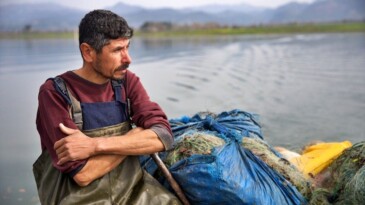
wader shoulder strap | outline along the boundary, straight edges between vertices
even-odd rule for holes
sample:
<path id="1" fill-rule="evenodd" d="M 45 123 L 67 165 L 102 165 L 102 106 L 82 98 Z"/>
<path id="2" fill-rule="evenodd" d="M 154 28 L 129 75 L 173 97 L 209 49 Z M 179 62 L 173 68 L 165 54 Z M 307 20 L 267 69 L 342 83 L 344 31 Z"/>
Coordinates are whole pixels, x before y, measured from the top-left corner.
<path id="1" fill-rule="evenodd" d="M 131 108 L 130 99 L 128 98 L 126 84 L 126 79 L 127 81 L 126 77 L 125 80 L 111 80 L 114 91 L 116 100 L 118 100 L 122 101 L 121 92 L 122 94 L 121 89 L 124 91 L 124 94 L 126 98 L 126 112 L 128 121 L 132 124 L 130 125 L 134 125 L 131 118 Z"/>
<path id="2" fill-rule="evenodd" d="M 70 113 L 70 117 L 72 118 L 74 122 L 81 131 L 83 126 L 83 121 L 82 114 L 81 105 L 79 101 L 73 96 L 67 87 L 66 83 L 65 82 L 61 77 L 57 76 L 58 77 L 53 78 L 55 88 L 61 95 L 65 100 L 71 107 Z"/>
<path id="3" fill-rule="evenodd" d="M 67 88 L 65 83 L 63 79 L 62 78 L 57 76 L 58 77 L 52 78 L 49 79 L 52 80 L 53 80 L 55 89 L 57 90 L 55 91 L 58 91 L 66 102 L 67 103 L 70 105 L 72 104 L 70 97 L 68 94 Z"/>
<path id="4" fill-rule="evenodd" d="M 111 81 L 113 89 L 114 90 L 115 100 L 118 101 L 122 102 L 121 91 L 123 88 L 123 81 L 121 80 L 113 80 Z"/>

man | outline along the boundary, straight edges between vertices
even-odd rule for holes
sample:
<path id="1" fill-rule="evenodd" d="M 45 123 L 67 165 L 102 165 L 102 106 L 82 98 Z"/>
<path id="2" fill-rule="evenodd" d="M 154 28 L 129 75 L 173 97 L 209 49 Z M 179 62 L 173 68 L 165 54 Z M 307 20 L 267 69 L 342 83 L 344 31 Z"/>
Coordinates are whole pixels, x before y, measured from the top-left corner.
<path id="1" fill-rule="evenodd" d="M 40 87 L 39 96 L 39 104 L 36 123 L 41 140 L 42 154 L 34 164 L 33 168 L 41 204 L 179 204 L 178 200 L 146 172 L 142 170 L 138 159 L 138 155 L 150 154 L 171 148 L 173 140 L 171 131 L 165 114 L 156 103 L 151 102 L 145 90 L 136 75 L 127 69 L 131 61 L 128 51 L 133 31 L 123 18 L 109 11 L 103 10 L 95 10 L 85 15 L 79 26 L 79 46 L 83 60 L 83 64 L 81 68 L 64 73 L 53 79 L 49 79 Z M 135 128 L 131 129 L 130 123 L 135 124 Z"/>

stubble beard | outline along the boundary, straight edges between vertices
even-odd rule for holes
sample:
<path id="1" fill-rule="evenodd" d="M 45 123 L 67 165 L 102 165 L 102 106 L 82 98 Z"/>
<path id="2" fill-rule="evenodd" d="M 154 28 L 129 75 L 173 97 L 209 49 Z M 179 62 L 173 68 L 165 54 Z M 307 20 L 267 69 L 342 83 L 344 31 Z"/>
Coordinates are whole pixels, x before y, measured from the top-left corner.
<path id="1" fill-rule="evenodd" d="M 116 80 L 123 80 L 125 75 L 124 73 L 121 77 L 116 77 L 115 74 L 116 72 L 128 69 L 129 65 L 129 63 L 120 65 L 120 66 L 114 69 L 113 68 L 113 73 L 109 76 L 104 74 L 102 71 L 101 61 L 97 61 L 95 66 L 94 67 L 94 71 L 100 75 L 107 79 Z"/>

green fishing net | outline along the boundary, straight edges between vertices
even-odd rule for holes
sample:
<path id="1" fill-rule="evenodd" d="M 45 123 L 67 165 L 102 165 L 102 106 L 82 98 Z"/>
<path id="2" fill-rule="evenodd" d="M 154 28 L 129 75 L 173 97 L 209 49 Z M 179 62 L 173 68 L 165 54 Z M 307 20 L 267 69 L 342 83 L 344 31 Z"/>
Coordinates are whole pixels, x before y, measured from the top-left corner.
<path id="1" fill-rule="evenodd" d="M 363 204 L 365 200 L 365 142 L 358 143 L 347 149 L 325 170 L 314 179 L 308 179 L 297 168 L 284 158 L 278 157 L 275 151 L 264 141 L 258 138 L 252 138 L 244 137 L 241 144 L 245 149 L 249 150 L 271 168 L 280 174 L 292 184 L 296 187 L 299 192 L 308 200 L 309 204 L 318 205 L 336 204 L 340 205 L 355 204 Z M 176 139 L 174 149 L 168 152 L 164 161 L 168 167 L 183 159 L 186 159 L 195 154 L 204 155 L 210 155 L 213 149 L 227 143 L 222 138 L 218 137 L 211 133 L 199 132 L 190 132 Z M 320 184 L 314 180 L 320 179 Z"/>
<path id="2" fill-rule="evenodd" d="M 328 175 L 326 182 L 321 185 L 314 191 L 315 195 L 314 194 L 310 203 L 315 205 L 319 204 L 323 204 L 330 203 L 328 204 L 347 205 L 356 204 L 356 205 L 365 203 L 365 141 L 354 144 L 352 147 L 347 149 L 330 165 L 326 171 Z"/>
<path id="3" fill-rule="evenodd" d="M 194 154 L 205 155 L 210 155 L 213 148 L 226 144 L 224 140 L 220 138 L 210 134 L 201 132 L 195 132 L 197 133 L 192 133 L 184 135 L 176 139 L 175 145 L 173 150 L 169 151 L 165 160 L 166 165 L 169 167 L 179 161 L 188 158 Z"/>
<path id="4" fill-rule="evenodd" d="M 308 200 L 311 196 L 312 188 L 311 182 L 293 165 L 285 159 L 277 156 L 266 142 L 260 139 L 256 138 L 243 138 L 242 145 L 245 148 L 251 151 L 254 155 L 258 157 L 270 167 L 280 174 L 294 185 L 301 194 Z"/>
<path id="5" fill-rule="evenodd" d="M 299 192 L 308 199 L 311 193 L 311 183 L 304 177 L 305 176 L 286 160 L 277 156 L 267 144 L 262 140 L 258 138 L 250 138 L 244 137 L 242 143 L 243 147 L 249 150 L 258 157 L 270 167 L 275 170 L 285 178 L 297 188 Z M 164 161 L 168 167 L 183 159 L 186 159 L 194 154 L 205 155 L 210 155 L 213 148 L 224 145 L 226 141 L 212 134 L 201 132 L 187 134 L 177 139 L 173 150 L 169 151 Z"/>

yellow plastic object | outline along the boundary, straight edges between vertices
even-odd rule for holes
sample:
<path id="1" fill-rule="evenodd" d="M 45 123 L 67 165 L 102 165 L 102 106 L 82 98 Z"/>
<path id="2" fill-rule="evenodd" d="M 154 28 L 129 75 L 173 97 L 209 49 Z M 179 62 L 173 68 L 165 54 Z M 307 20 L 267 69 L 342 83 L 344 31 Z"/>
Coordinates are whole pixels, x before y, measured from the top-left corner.
<path id="1" fill-rule="evenodd" d="M 348 141 L 344 141 L 342 142 L 318 143 L 319 144 L 312 145 L 308 147 L 304 150 L 302 155 L 290 159 L 290 162 L 294 164 L 299 170 L 307 176 L 311 176 L 312 177 L 316 175 L 324 169 L 334 160 L 347 148 L 351 147 L 352 143 Z"/>

